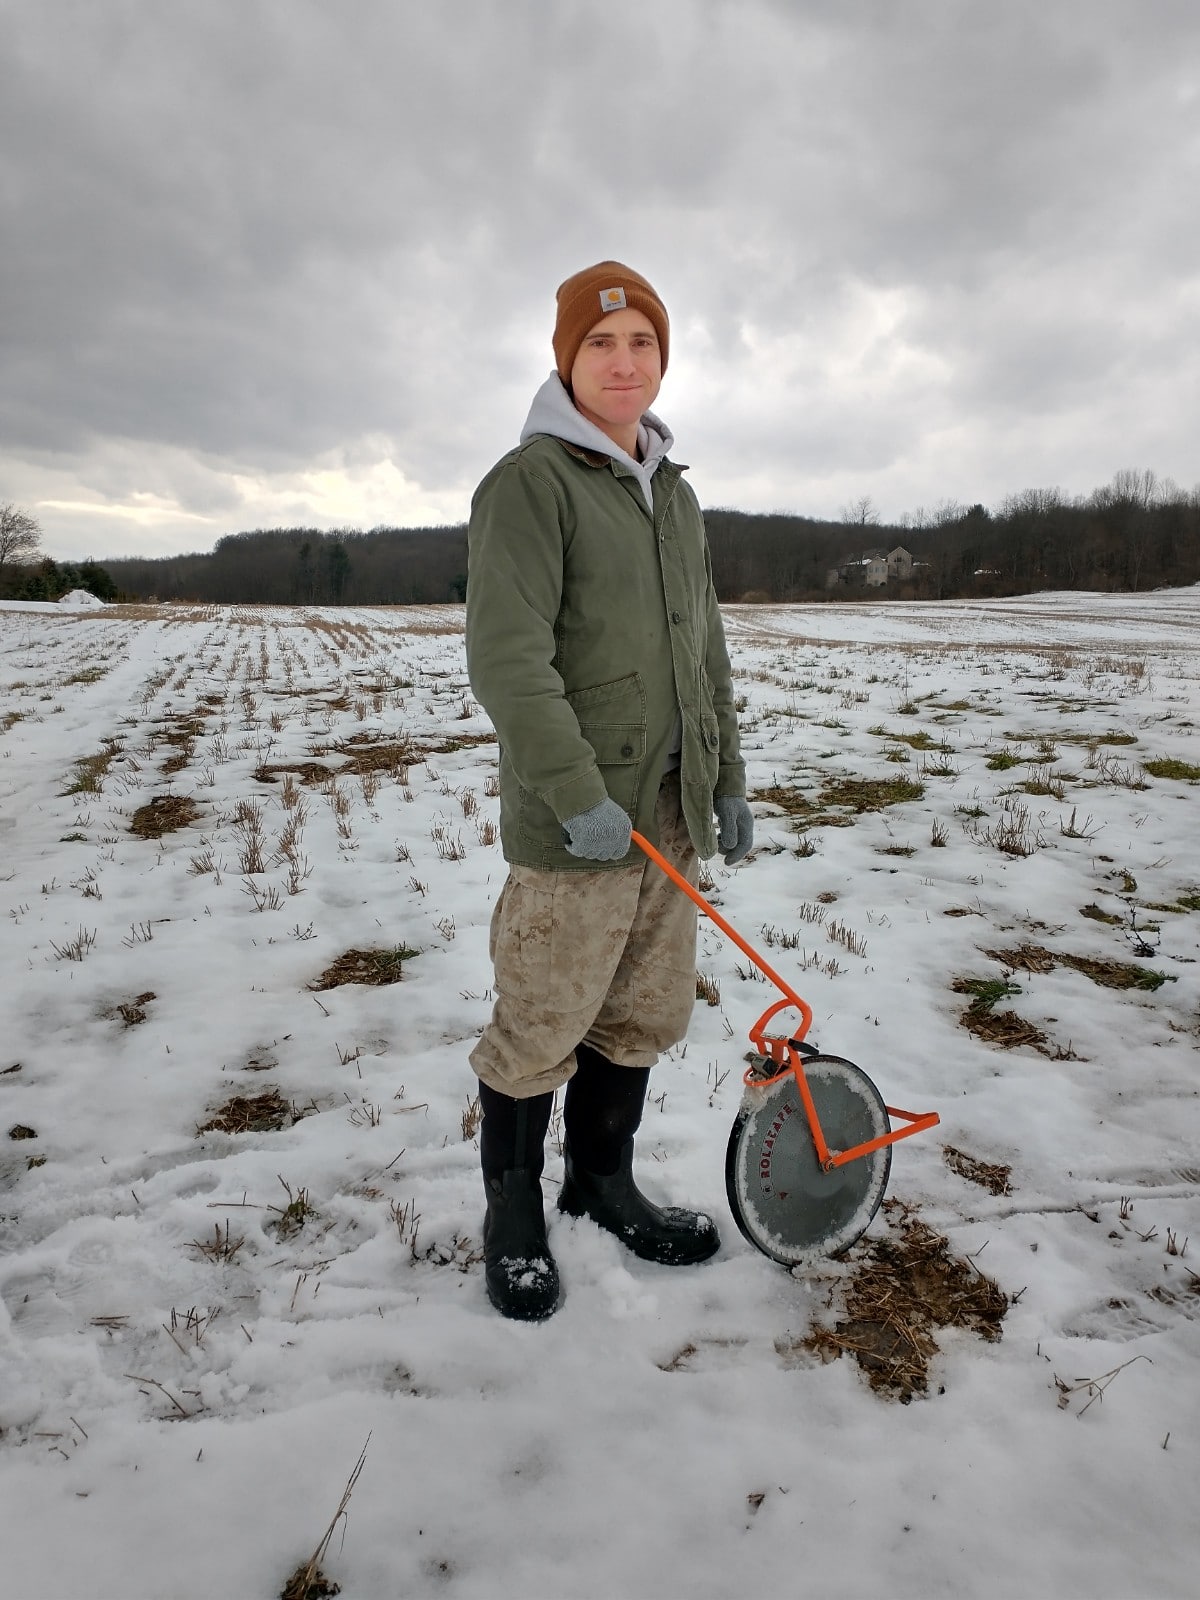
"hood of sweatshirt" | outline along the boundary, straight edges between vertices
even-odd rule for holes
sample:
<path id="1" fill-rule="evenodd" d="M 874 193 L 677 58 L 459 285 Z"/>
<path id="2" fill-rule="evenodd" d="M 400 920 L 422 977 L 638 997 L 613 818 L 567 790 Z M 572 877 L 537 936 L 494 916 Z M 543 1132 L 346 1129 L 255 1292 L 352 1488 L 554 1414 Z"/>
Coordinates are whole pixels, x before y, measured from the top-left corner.
<path id="1" fill-rule="evenodd" d="M 651 484 L 654 472 L 673 444 L 674 436 L 666 425 L 651 411 L 644 413 L 638 428 L 638 446 L 642 459 L 638 461 L 624 451 L 600 429 L 577 410 L 556 371 L 553 371 L 535 395 L 520 437 L 521 444 L 536 436 L 548 435 L 587 450 L 607 455 L 635 473 L 648 508 L 653 511 Z"/>

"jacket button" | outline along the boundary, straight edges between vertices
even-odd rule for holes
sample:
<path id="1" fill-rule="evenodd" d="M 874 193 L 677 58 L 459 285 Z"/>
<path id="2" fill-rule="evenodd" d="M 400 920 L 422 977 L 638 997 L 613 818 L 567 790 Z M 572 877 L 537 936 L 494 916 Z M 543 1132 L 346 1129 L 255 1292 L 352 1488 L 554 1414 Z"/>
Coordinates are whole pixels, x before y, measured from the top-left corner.
<path id="1" fill-rule="evenodd" d="M 711 749 L 712 748 L 716 748 L 719 743 L 719 734 L 715 732 L 710 732 L 707 736 L 707 741 Z"/>
<path id="2" fill-rule="evenodd" d="M 634 748 L 632 744 L 628 743 L 622 746 L 621 753 L 624 757 L 629 758 L 634 755 Z"/>
<path id="3" fill-rule="evenodd" d="M 676 610 L 671 612 L 671 619 L 674 624 L 679 624 L 681 621 L 681 614 Z"/>

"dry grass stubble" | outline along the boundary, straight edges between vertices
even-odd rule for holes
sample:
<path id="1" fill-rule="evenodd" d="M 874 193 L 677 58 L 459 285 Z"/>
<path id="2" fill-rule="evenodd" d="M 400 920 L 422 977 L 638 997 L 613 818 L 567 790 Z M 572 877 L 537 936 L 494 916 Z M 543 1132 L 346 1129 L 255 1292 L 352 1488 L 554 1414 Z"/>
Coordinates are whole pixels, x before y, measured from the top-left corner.
<path id="1" fill-rule="evenodd" d="M 844 1303 L 834 1325 L 818 1327 L 799 1341 L 776 1346 L 786 1363 L 801 1347 L 829 1361 L 848 1353 L 854 1356 L 874 1391 L 905 1403 L 928 1390 L 930 1363 L 940 1350 L 934 1332 L 940 1328 L 964 1328 L 993 1343 L 1001 1338 L 1001 1325 L 1010 1303 L 1007 1295 L 967 1259 L 950 1256 L 948 1240 L 926 1225 L 902 1201 L 891 1199 L 883 1204 L 897 1231 L 867 1242 L 844 1289 Z"/>
<path id="2" fill-rule="evenodd" d="M 138 837 L 145 839 L 160 838 L 166 833 L 184 828 L 199 818 L 200 810 L 191 797 L 167 794 L 155 797 L 134 812 L 129 831 Z"/>

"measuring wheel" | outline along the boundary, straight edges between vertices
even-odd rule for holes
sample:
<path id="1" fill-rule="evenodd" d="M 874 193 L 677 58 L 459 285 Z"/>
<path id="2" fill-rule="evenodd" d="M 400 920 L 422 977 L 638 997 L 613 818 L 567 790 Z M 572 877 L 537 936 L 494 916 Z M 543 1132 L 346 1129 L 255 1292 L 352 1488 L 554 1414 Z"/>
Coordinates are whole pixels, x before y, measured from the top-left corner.
<path id="1" fill-rule="evenodd" d="M 821 1169 L 795 1077 L 791 1071 L 762 1087 L 749 1084 L 731 1132 L 726 1155 L 726 1188 L 733 1215 L 743 1235 L 766 1255 L 789 1267 L 802 1266 L 842 1254 L 865 1232 L 883 1199 L 891 1166 L 891 1144 L 828 1170 Z M 853 1063 L 838 1057 L 815 1055 L 803 1061 L 803 1069 L 829 1150 L 834 1155 L 889 1134 L 888 1110 L 870 1077 Z"/>

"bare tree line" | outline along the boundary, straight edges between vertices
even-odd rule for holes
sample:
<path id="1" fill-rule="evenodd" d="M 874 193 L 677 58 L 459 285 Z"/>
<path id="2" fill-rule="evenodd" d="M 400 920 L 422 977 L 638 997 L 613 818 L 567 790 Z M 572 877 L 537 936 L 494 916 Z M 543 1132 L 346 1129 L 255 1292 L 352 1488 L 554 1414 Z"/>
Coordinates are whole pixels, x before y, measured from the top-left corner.
<path id="1" fill-rule="evenodd" d="M 813 601 L 846 596 L 846 575 L 868 555 L 902 547 L 914 558 L 910 578 L 862 593 L 862 598 L 944 598 L 1021 593 L 1049 589 L 1132 590 L 1200 582 L 1200 490 L 1185 492 L 1150 471 L 1128 469 L 1087 496 L 1068 497 L 1056 488 L 1028 489 L 1007 497 L 995 510 L 946 502 L 891 523 L 882 522 L 869 495 L 857 497 L 836 521 L 717 508 L 705 512 L 716 590 L 723 601 Z M 293 605 L 445 603 L 464 599 L 467 577 L 466 526 L 352 529 L 275 528 L 227 535 L 209 552 L 158 558 L 113 558 L 102 564 L 118 592 L 129 599 Z M 21 578 L 36 585 L 36 568 L 27 566 L 39 543 L 21 523 L 26 543 L 14 553 L 0 542 L 0 592 L 19 593 Z M 842 568 L 843 582 L 830 588 L 830 573 Z"/>
<path id="2" fill-rule="evenodd" d="M 955 598 L 1063 589 L 1132 590 L 1200 582 L 1200 489 L 1185 492 L 1150 471 L 1125 470 L 1087 496 L 1069 497 L 1056 488 L 1030 489 L 1006 497 L 995 511 L 946 501 L 931 509 L 920 508 L 897 523 L 883 524 L 867 495 L 846 506 L 838 524 L 786 516 L 753 517 L 729 509 L 706 512 L 715 581 L 722 599 L 816 600 L 846 596 L 845 582 L 830 588 L 830 573 L 869 554 L 903 547 L 914 557 L 911 579 L 863 594 L 865 598 Z"/>

